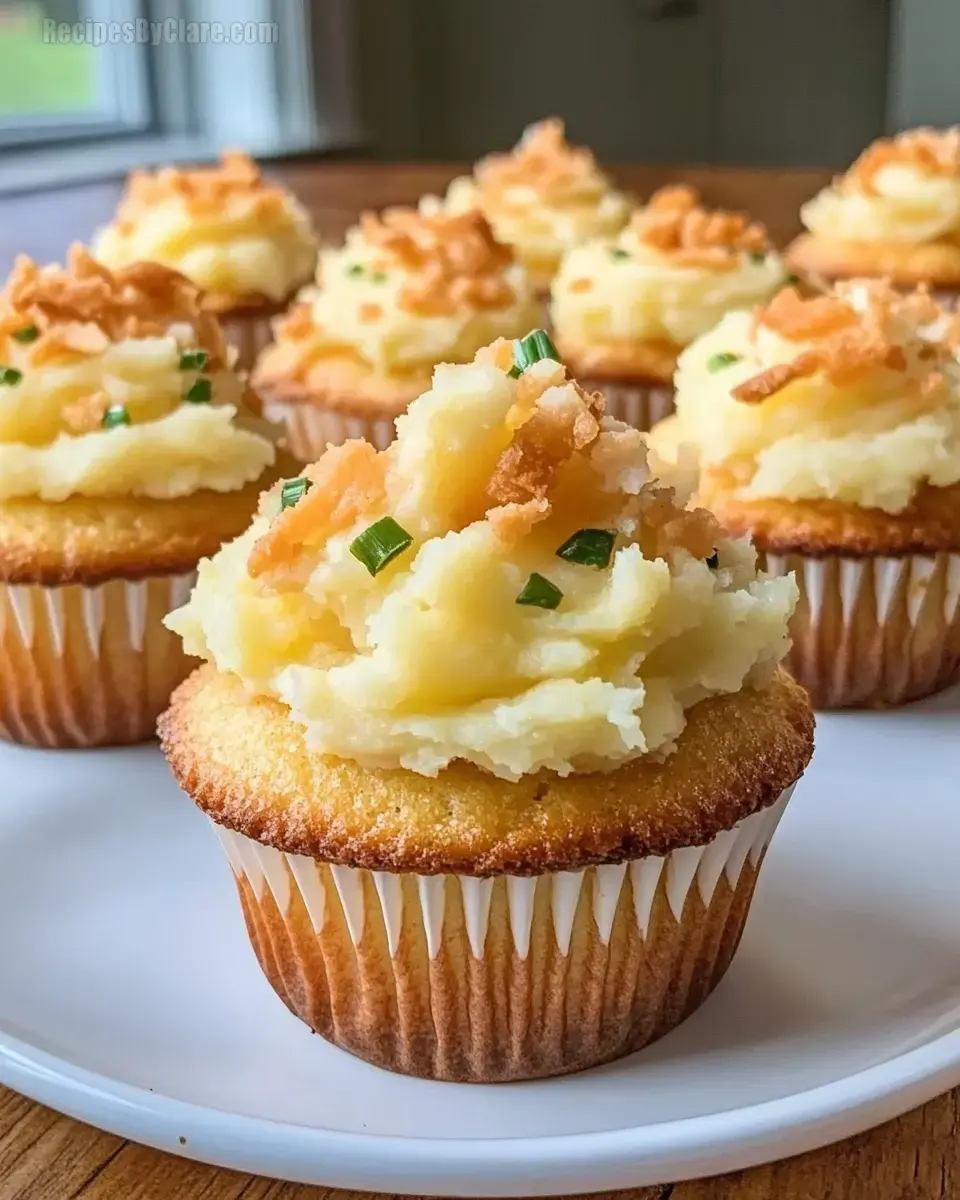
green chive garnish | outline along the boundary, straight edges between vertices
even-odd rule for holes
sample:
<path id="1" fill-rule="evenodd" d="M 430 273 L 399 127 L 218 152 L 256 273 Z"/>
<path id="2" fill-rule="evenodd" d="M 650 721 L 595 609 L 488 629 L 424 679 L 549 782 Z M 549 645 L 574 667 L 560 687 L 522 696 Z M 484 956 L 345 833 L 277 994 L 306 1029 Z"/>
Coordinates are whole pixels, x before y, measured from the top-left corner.
<path id="1" fill-rule="evenodd" d="M 740 361 L 740 356 L 730 352 L 719 352 L 712 355 L 707 361 L 707 368 L 709 372 L 714 373 L 735 363 Z"/>
<path id="2" fill-rule="evenodd" d="M 381 284 L 387 281 L 387 273 L 383 271 L 374 271 L 370 277 L 371 281 L 375 284 Z"/>
<path id="3" fill-rule="evenodd" d="M 549 336 L 544 330 L 539 329 L 518 340 L 513 344 L 514 365 L 508 373 L 513 378 L 517 378 L 521 373 L 535 362 L 548 359 L 560 362 L 559 353 Z"/>
<path id="4" fill-rule="evenodd" d="M 307 477 L 301 477 L 284 481 L 281 488 L 281 511 L 296 505 L 311 488 L 312 483 Z"/>
<path id="5" fill-rule="evenodd" d="M 202 370 L 205 366 L 209 357 L 207 350 L 198 348 L 183 351 L 180 357 L 179 366 L 180 370 Z"/>
<path id="6" fill-rule="evenodd" d="M 413 538 L 390 516 L 380 519 L 355 538 L 350 547 L 350 553 L 366 567 L 370 574 L 374 576 L 412 544 Z"/>
<path id="7" fill-rule="evenodd" d="M 346 274 L 350 277 L 356 278 L 364 274 L 365 269 L 363 265 L 355 262 L 346 268 Z"/>
<path id="8" fill-rule="evenodd" d="M 619 247 L 615 247 L 610 249 L 610 254 L 612 258 L 619 260 L 627 259 L 631 256 L 627 251 Z"/>
<path id="9" fill-rule="evenodd" d="M 195 404 L 204 404 L 211 402 L 212 392 L 212 384 L 210 380 L 206 378 L 198 378 L 186 392 L 185 399 L 188 403 Z"/>
<path id="10" fill-rule="evenodd" d="M 539 573 L 533 572 L 516 599 L 517 604 L 553 610 L 558 607 L 563 597 L 563 593 L 551 582 Z"/>
<path id="11" fill-rule="evenodd" d="M 615 532 L 607 530 L 584 528 L 575 533 L 557 549 L 556 555 L 564 560 L 584 565 L 605 568 L 609 565 L 616 537 Z"/>
<path id="12" fill-rule="evenodd" d="M 0 366 L 0 385 L 15 386 L 20 383 L 23 377 L 22 372 L 15 368 L 3 366 Z"/>
<path id="13" fill-rule="evenodd" d="M 705 561 L 706 565 L 712 570 L 716 570 L 719 566 L 719 557 L 718 552 L 715 548 L 713 552 Z"/>
<path id="14" fill-rule="evenodd" d="M 765 262 L 767 257 L 766 252 L 758 251 L 749 251 L 749 257 L 750 261 L 755 264 L 761 264 Z"/>
<path id="15" fill-rule="evenodd" d="M 106 429 L 110 429 L 122 426 L 127 426 L 131 424 L 131 419 L 126 406 L 122 405 L 113 405 L 107 408 L 104 413 L 101 420 L 101 426 Z"/>
<path id="16" fill-rule="evenodd" d="M 795 286 L 800 283 L 800 279 L 797 275 L 790 273 L 785 278 L 783 286 Z"/>
<path id="17" fill-rule="evenodd" d="M 14 331 L 12 335 L 14 339 L 23 344 L 28 344 L 36 340 L 39 336 L 40 332 L 37 326 L 31 325 L 20 330 Z"/>

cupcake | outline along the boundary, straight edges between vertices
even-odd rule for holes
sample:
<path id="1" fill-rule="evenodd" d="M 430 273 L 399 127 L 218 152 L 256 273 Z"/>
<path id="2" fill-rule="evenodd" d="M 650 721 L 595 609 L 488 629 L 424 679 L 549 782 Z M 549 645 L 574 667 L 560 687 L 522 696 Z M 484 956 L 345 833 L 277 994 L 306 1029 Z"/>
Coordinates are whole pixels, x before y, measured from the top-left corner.
<path id="1" fill-rule="evenodd" d="M 960 126 L 946 130 L 921 128 L 873 143 L 844 175 L 839 177 L 801 208 L 801 217 L 807 230 L 788 250 L 788 262 L 796 272 L 829 281 L 854 277 L 885 277 L 903 289 L 925 284 L 939 293 L 941 300 L 954 304 L 960 288 Z"/>
<path id="2" fill-rule="evenodd" d="M 771 572 L 796 572 L 801 592 L 786 665 L 820 707 L 896 705 L 940 690 L 960 679 L 960 371 L 945 337 L 940 313 L 926 294 L 902 295 L 877 281 L 839 284 L 832 293 L 808 300 L 788 288 L 755 313 L 733 313 L 682 354 L 677 375 L 677 430 L 671 438 L 696 442 L 700 460 L 700 498 L 733 534 L 750 534 Z"/>
<path id="3" fill-rule="evenodd" d="M 275 342 L 260 356 L 252 381 L 265 400 L 269 415 L 285 424 L 289 449 L 303 461 L 314 461 L 328 445 L 362 437 L 382 449 L 394 438 L 394 420 L 412 400 L 429 388 L 432 370 L 439 362 L 468 363 L 479 348 L 499 337 L 518 338 L 536 322 L 537 307 L 524 269 L 515 262 L 510 249 L 496 240 L 483 216 L 474 211 L 457 216 L 395 207 L 378 216 L 364 213 L 358 226 L 348 232 L 344 247 L 323 252 L 318 282 L 275 327 Z"/>
<path id="4" fill-rule="evenodd" d="M 566 362 L 587 387 L 602 390 L 608 414 L 645 431 L 673 409 L 673 377 L 679 350 L 715 325 L 726 312 L 764 301 L 786 282 L 786 272 L 763 227 L 742 214 L 703 209 L 698 192 L 687 186 L 671 186 L 657 191 L 616 239 L 598 239 L 568 251 L 552 287 L 551 314 L 557 343 Z"/>
<path id="5" fill-rule="evenodd" d="M 19 259 L 0 296 L 0 698 L 0 737 L 36 746 L 73 747 L 133 742 L 154 736 L 156 717 L 190 667 L 179 640 L 163 627 L 161 618 L 189 595 L 198 561 L 247 527 L 261 489 L 276 479 L 275 448 L 262 423 L 247 412 L 244 382 L 226 366 L 227 350 L 215 317 L 200 306 L 198 290 L 182 276 L 156 263 L 140 263 L 113 273 L 74 246 L 66 269 Z"/>
<path id="6" fill-rule="evenodd" d="M 812 716 L 805 693 L 778 669 L 797 592 L 793 580 L 759 578 L 749 542 L 728 540 L 707 512 L 686 510 L 649 476 L 641 434 L 602 416 L 602 399 L 571 382 L 540 332 L 512 347 L 500 341 L 466 365 L 437 367 L 431 388 L 398 421 L 398 440 L 385 451 L 351 440 L 266 497 L 250 530 L 201 567 L 197 589 L 168 623 L 207 664 L 180 687 L 161 723 L 162 745 L 180 784 L 213 822 L 231 864 L 253 948 L 270 983 L 292 1011 L 331 1042 L 381 1067 L 431 1078 L 487 1082 L 569 1073 L 631 1053 L 667 1031 L 700 1004 L 724 974 L 738 944 L 766 846 L 812 751 Z"/>
<path id="7" fill-rule="evenodd" d="M 509 153 L 491 154 L 477 163 L 472 177 L 460 177 L 451 183 L 444 203 L 454 213 L 477 207 L 489 221 L 498 239 L 512 247 L 521 263 L 527 268 L 536 289 L 545 296 L 565 250 L 589 238 L 615 234 L 624 226 L 629 214 L 629 202 L 602 172 L 588 149 L 570 146 L 565 138 L 563 121 L 551 118 L 528 127 L 518 145 Z"/>
<path id="8" fill-rule="evenodd" d="M 205 293 L 204 303 L 217 314 L 228 342 L 238 350 L 240 367 L 251 368 L 259 350 L 270 340 L 270 322 L 312 276 L 317 258 L 317 243 L 308 214 L 288 190 L 263 178 L 255 163 L 242 153 L 225 153 L 218 165 L 187 170 L 170 166 L 158 171 L 137 171 L 131 174 L 113 222 L 97 234 L 92 253 L 113 270 L 141 261 L 156 261 L 185 275 Z"/>

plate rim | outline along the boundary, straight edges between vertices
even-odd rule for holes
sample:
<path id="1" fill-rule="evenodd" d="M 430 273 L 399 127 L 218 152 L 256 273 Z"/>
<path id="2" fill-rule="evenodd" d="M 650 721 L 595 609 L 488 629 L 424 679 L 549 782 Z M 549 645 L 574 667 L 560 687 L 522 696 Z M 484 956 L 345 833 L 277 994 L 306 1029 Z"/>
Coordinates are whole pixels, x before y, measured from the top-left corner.
<path id="1" fill-rule="evenodd" d="M 711 1176 L 801 1154 L 853 1136 L 907 1112 L 960 1084 L 960 1028 L 844 1078 L 759 1104 L 650 1125 L 563 1135 L 509 1138 L 423 1138 L 322 1129 L 231 1113 L 180 1100 L 85 1069 L 0 1031 L 0 1083 L 73 1118 L 153 1148 L 220 1167 L 301 1183 L 353 1190 L 429 1196 L 504 1197 L 567 1195 L 668 1183 Z"/>

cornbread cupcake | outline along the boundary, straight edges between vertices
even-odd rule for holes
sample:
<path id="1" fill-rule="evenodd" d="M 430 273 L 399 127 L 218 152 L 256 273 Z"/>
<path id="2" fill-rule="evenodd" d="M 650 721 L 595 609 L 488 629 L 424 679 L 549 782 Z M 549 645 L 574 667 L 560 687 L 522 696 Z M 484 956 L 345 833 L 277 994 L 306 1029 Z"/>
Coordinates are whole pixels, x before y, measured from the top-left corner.
<path id="1" fill-rule="evenodd" d="M 630 1053 L 665 1032 L 700 1004 L 722 977 L 738 944 L 766 846 L 812 750 L 813 719 L 805 693 L 777 668 L 797 593 L 793 580 L 758 578 L 750 543 L 727 539 L 707 512 L 686 510 L 649 476 L 641 434 L 602 416 L 602 400 L 571 382 L 540 331 L 516 345 L 498 341 L 467 365 L 437 367 L 431 388 L 398 421 L 398 439 L 387 451 L 349 441 L 265 497 L 250 530 L 202 566 L 193 599 L 166 621 L 207 664 L 179 688 L 160 725 L 163 747 L 179 782 L 215 825 L 233 869 L 252 945 L 270 982 L 292 1011 L 328 1040 L 381 1067 L 431 1078 L 489 1082 L 568 1073 Z"/>
<path id="2" fill-rule="evenodd" d="M 810 693 L 816 707 L 895 705 L 938 691 L 960 679 L 960 368 L 953 358 L 936 305 L 922 293 L 902 297 L 882 282 L 838 284 L 834 293 L 806 301 L 790 288 L 753 314 L 734 312 L 682 354 L 677 377 L 678 440 L 694 440 L 700 453 L 700 498 L 733 534 L 750 534 L 770 571 L 796 573 L 801 591 L 786 666 Z"/>
<path id="3" fill-rule="evenodd" d="M 524 269 L 515 262 L 510 249 L 496 240 L 483 216 L 473 211 L 458 216 L 395 207 L 378 216 L 367 213 L 347 235 L 345 246 L 323 252 L 316 289 L 309 291 L 275 327 L 276 340 L 260 357 L 252 380 L 273 418 L 285 424 L 289 449 L 303 461 L 315 461 L 328 445 L 360 437 L 383 449 L 394 438 L 394 420 L 412 400 L 429 388 L 432 370 L 439 362 L 468 363 L 479 348 L 498 337 L 519 338 L 537 323 L 537 307 Z"/>
<path id="4" fill-rule="evenodd" d="M 615 234 L 624 226 L 629 214 L 629 201 L 600 169 L 590 151 L 567 143 L 562 120 L 550 119 L 529 126 L 512 152 L 492 154 L 477 162 L 472 176 L 456 178 L 447 190 L 446 207 L 456 213 L 478 207 L 490 223 L 497 238 L 512 247 L 540 293 L 546 294 L 565 250 L 589 238 Z"/>
<path id="5" fill-rule="evenodd" d="M 264 179 L 255 163 L 243 153 L 228 152 L 216 166 L 191 169 L 168 167 L 158 171 L 135 171 L 130 175 L 114 221 L 97 234 L 92 253 L 113 270 L 141 261 L 159 262 L 184 274 L 205 293 L 205 304 L 217 313 L 229 344 L 237 348 L 240 367 L 251 368 L 259 350 L 270 340 L 270 322 L 312 276 L 317 258 L 317 242 L 309 215 L 291 193 L 277 183 Z"/>
<path id="6" fill-rule="evenodd" d="M 198 560 L 247 527 L 261 489 L 277 478 L 275 447 L 263 423 L 249 413 L 244 383 L 226 364 L 227 350 L 215 317 L 200 306 L 199 293 L 184 277 L 156 263 L 140 263 L 113 273 L 75 245 L 66 269 L 19 258 L 0 298 L 0 737 L 37 746 L 86 746 L 139 741 L 154 736 L 156 717 L 190 667 L 178 640 L 161 624 L 161 617 L 187 599 Z"/>
<path id="7" fill-rule="evenodd" d="M 727 311 L 765 301 L 786 282 L 786 271 L 763 226 L 738 213 L 704 209 L 696 189 L 681 185 L 663 188 L 634 213 L 627 228 L 615 239 L 597 239 L 567 252 L 552 288 L 551 314 L 557 343 L 566 362 L 586 387 L 603 391 L 607 413 L 645 431 L 673 409 L 673 376 L 680 349 L 714 326 Z"/>
<path id="8" fill-rule="evenodd" d="M 808 232 L 796 240 L 786 253 L 791 267 L 799 273 L 828 280 L 856 277 L 885 277 L 903 289 L 926 283 L 940 294 L 938 298 L 954 305 L 960 288 L 960 126 L 945 130 L 922 128 L 878 140 L 865 151 L 845 175 L 839 177 L 801 208 L 801 217 Z"/>

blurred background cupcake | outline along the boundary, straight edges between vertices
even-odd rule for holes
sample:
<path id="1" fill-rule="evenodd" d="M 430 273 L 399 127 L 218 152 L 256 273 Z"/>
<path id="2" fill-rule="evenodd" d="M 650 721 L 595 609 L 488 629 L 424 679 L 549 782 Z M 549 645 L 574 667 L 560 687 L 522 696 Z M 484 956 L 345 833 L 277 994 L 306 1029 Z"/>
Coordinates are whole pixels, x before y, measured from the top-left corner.
<path id="1" fill-rule="evenodd" d="M 214 314 L 201 308 L 197 289 L 180 275 L 156 263 L 140 263 L 113 273 L 75 246 L 66 269 L 20 258 L 0 297 L 0 698 L 0 737 L 42 746 L 85 746 L 138 741 L 154 736 L 156 717 L 190 665 L 177 640 L 162 626 L 162 617 L 189 595 L 197 562 L 247 526 L 261 488 L 276 479 L 276 450 L 265 426 L 248 408 L 244 382 L 227 364 L 227 349 Z"/>
<path id="2" fill-rule="evenodd" d="M 808 232 L 798 238 L 787 251 L 788 264 L 800 275 L 827 281 L 855 277 L 886 277 L 896 286 L 909 289 L 923 283 L 931 287 L 940 302 L 954 306 L 960 293 L 960 127 L 942 130 L 920 128 L 876 141 L 859 157 L 850 169 L 801 208 L 801 217 Z"/>
<path id="3" fill-rule="evenodd" d="M 647 205 L 637 210 L 620 237 L 589 242 L 566 253 L 552 288 L 551 311 L 555 339 L 565 360 L 585 385 L 603 392 L 609 414 L 645 431 L 673 409 L 673 376 L 680 349 L 714 326 L 726 312 L 767 300 L 786 280 L 786 272 L 762 225 L 741 214 L 703 208 L 697 191 L 687 186 L 670 186 L 655 193 Z"/>
<path id="4" fill-rule="evenodd" d="M 767 843 L 812 752 L 813 722 L 806 694 L 778 669 L 797 592 L 792 578 L 760 579 L 751 545 L 724 537 L 710 513 L 686 509 L 648 473 L 641 434 L 602 418 L 595 398 L 569 379 L 539 334 L 515 349 L 503 340 L 466 365 L 437 367 L 432 386 L 398 422 L 398 442 L 385 454 L 360 441 L 337 447 L 265 501 L 250 530 L 203 565 L 193 598 L 167 621 L 208 664 L 182 686 L 161 722 L 164 748 L 180 784 L 213 821 L 232 864 L 251 941 L 270 983 L 296 1014 L 335 1044 L 387 1069 L 435 1078 L 488 1082 L 567 1073 L 635 1052 L 692 1012 L 721 979 L 737 947 Z"/>
<path id="5" fill-rule="evenodd" d="M 530 125 L 512 152 L 491 154 L 477 162 L 472 176 L 453 180 L 446 195 L 446 206 L 452 213 L 478 208 L 489 221 L 497 238 L 512 247 L 519 261 L 526 267 L 536 290 L 546 295 L 564 250 L 589 238 L 616 233 L 624 225 L 629 213 L 629 200 L 615 189 L 588 149 L 571 146 L 565 139 L 563 122 L 555 118 Z"/>
<path id="6" fill-rule="evenodd" d="M 248 369 L 270 337 L 270 322 L 313 274 L 317 256 L 317 243 L 309 216 L 290 192 L 263 177 L 253 160 L 240 152 L 224 153 L 218 165 L 189 169 L 173 167 L 131 173 L 113 222 L 99 232 L 92 248 L 96 257 L 114 270 L 138 261 L 156 261 L 181 272 L 205 293 L 204 303 L 218 314 L 226 338 L 239 354 L 238 365 Z"/>
<path id="7" fill-rule="evenodd" d="M 899 704 L 945 688 L 960 678 L 960 372 L 949 343 L 948 323 L 926 294 L 901 295 L 880 282 L 853 282 L 810 300 L 787 288 L 757 314 L 733 313 L 682 354 L 677 375 L 677 417 L 671 440 L 696 444 L 701 470 L 699 498 L 733 534 L 750 534 L 772 572 L 795 571 L 801 590 L 787 665 L 819 707 Z"/>
<path id="8" fill-rule="evenodd" d="M 538 308 L 524 268 L 515 262 L 511 248 L 497 241 L 484 217 L 474 210 L 458 215 L 398 208 L 367 215 L 348 233 L 344 247 L 323 251 L 317 287 L 306 291 L 290 313 L 275 324 L 275 342 L 259 357 L 252 381 L 265 400 L 268 414 L 285 424 L 290 451 L 303 461 L 314 461 L 329 444 L 360 436 L 383 448 L 394 437 L 394 419 L 427 387 L 436 364 L 468 362 L 479 348 L 497 337 L 519 338 L 537 324 Z"/>

